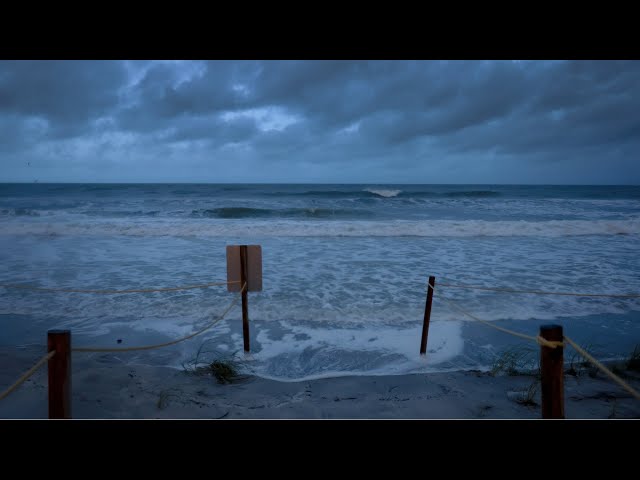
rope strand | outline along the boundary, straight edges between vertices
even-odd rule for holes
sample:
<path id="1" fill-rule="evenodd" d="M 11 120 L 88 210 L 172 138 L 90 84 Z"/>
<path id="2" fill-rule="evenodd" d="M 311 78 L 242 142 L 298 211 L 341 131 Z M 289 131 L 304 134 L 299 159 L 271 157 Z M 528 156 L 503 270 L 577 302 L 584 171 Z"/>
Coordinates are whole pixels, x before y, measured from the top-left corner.
<path id="1" fill-rule="evenodd" d="M 230 281 L 228 282 L 214 282 L 196 285 L 185 286 L 164 288 L 148 289 L 111 290 L 90 290 L 78 289 L 56 288 L 36 287 L 24 285 L 18 285 L 0 284 L 0 287 L 18 289 L 22 289 L 40 291 L 50 291 L 55 292 L 78 293 L 107 294 L 151 293 L 154 292 L 175 291 L 193 289 L 206 288 L 217 286 L 239 283 L 239 281 Z"/>
<path id="2" fill-rule="evenodd" d="M 563 347 L 565 342 L 555 341 L 550 341 L 545 339 L 539 335 L 535 337 L 524 334 L 508 329 L 494 325 L 490 322 L 478 318 L 457 305 L 449 299 L 441 295 L 438 298 L 445 300 L 449 305 L 454 307 L 464 314 L 475 320 L 493 328 L 517 337 L 532 340 L 541 345 L 551 348 Z M 564 335 L 564 340 L 568 343 L 581 355 L 627 391 L 636 399 L 640 400 L 640 394 L 626 382 L 612 372 L 606 367 L 568 337 Z M 432 286 L 428 284 L 429 288 L 431 288 L 435 291 Z"/>
<path id="3" fill-rule="evenodd" d="M 478 286 L 457 284 L 439 283 L 439 286 L 445 286 L 454 288 L 471 289 L 500 292 L 533 294 L 544 295 L 574 296 L 583 297 L 599 297 L 622 298 L 640 298 L 640 294 L 605 294 L 585 293 L 563 292 L 558 292 L 534 290 L 521 290 L 501 288 L 485 287 Z"/>
<path id="4" fill-rule="evenodd" d="M 208 330 L 224 318 L 229 311 L 238 303 L 240 297 L 236 297 L 218 318 L 211 322 L 201 329 L 196 332 L 172 341 L 159 344 L 135 347 L 112 348 L 100 347 L 80 347 L 72 348 L 72 351 L 79 352 L 115 352 L 136 351 L 156 349 L 176 344 L 194 337 Z M 241 294 L 247 286 L 246 281 L 240 292 Z"/>
<path id="5" fill-rule="evenodd" d="M 612 372 L 597 360 L 568 337 L 564 336 L 565 341 L 571 345 L 577 352 L 594 365 L 614 381 L 630 393 L 634 397 L 640 401 L 640 394 L 627 383 L 619 377 Z"/>
<path id="6" fill-rule="evenodd" d="M 518 337 L 533 341 L 539 343 L 537 337 L 532 336 L 524 334 L 492 324 L 492 323 L 481 319 L 477 317 L 460 307 L 448 298 L 441 295 L 439 295 L 438 298 L 445 300 L 448 304 L 467 316 L 474 320 L 501 331 L 508 334 Z M 432 289 L 435 295 L 435 289 L 428 283 L 428 287 Z"/>
<path id="7" fill-rule="evenodd" d="M 31 368 L 24 374 L 13 384 L 0 394 L 0 400 L 5 398 L 16 389 L 37 371 L 40 367 L 54 356 L 56 352 L 55 349 L 44 356 Z"/>

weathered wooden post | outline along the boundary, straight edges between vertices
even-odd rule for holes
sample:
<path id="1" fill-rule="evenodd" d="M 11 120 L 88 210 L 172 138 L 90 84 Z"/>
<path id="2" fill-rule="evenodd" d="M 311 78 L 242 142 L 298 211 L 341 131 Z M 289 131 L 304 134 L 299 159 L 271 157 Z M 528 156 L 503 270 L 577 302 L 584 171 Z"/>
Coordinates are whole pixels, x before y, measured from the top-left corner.
<path id="1" fill-rule="evenodd" d="M 55 350 L 55 354 L 48 362 L 48 385 L 49 419 L 71 419 L 71 332 L 68 330 L 48 330 L 48 352 Z"/>
<path id="2" fill-rule="evenodd" d="M 244 349 L 245 353 L 250 351 L 249 327 L 248 310 L 248 285 L 243 289 L 241 294 L 242 300 L 243 333 Z M 244 286 L 248 279 L 247 264 L 247 245 L 240 245 L 240 284 L 241 288 Z"/>
<path id="3" fill-rule="evenodd" d="M 227 259 L 227 288 L 229 292 L 239 292 L 246 283 L 246 287 L 241 291 L 242 305 L 243 329 L 243 335 L 244 351 L 249 353 L 250 349 L 249 329 L 248 306 L 248 291 L 262 291 L 262 253 L 260 245 L 230 245 L 226 247 Z"/>
<path id="4" fill-rule="evenodd" d="M 541 383 L 542 419 L 565 419 L 564 402 L 564 370 L 563 346 L 552 347 L 541 345 Z M 554 342 L 563 342 L 563 328 L 559 325 L 545 325 L 540 327 L 540 336 L 546 340 Z"/>
<path id="5" fill-rule="evenodd" d="M 435 276 L 430 276 L 428 281 L 427 294 L 424 317 L 420 350 L 420 355 L 425 355 L 426 351 L 430 318 L 432 303 L 433 294 L 433 290 L 435 286 Z"/>

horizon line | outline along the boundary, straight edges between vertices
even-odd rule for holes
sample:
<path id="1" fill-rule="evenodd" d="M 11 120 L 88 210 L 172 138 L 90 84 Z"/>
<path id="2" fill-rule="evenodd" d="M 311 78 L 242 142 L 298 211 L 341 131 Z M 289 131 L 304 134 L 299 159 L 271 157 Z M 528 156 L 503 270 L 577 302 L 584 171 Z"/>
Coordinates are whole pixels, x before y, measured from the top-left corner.
<path id="1" fill-rule="evenodd" d="M 126 181 L 117 182 L 107 181 L 102 182 L 98 181 L 47 181 L 43 182 L 37 181 L 0 181 L 0 185 L 18 184 L 19 185 L 50 185 L 54 184 L 73 185 L 93 184 L 116 185 L 172 185 L 176 184 L 185 185 L 406 185 L 410 186 L 443 185 L 472 185 L 495 186 L 590 186 L 594 187 L 619 186 L 638 187 L 640 184 L 619 183 L 611 184 L 549 183 L 450 183 L 415 183 L 393 182 L 348 182 L 344 183 L 330 182 L 174 182 L 148 182 Z"/>

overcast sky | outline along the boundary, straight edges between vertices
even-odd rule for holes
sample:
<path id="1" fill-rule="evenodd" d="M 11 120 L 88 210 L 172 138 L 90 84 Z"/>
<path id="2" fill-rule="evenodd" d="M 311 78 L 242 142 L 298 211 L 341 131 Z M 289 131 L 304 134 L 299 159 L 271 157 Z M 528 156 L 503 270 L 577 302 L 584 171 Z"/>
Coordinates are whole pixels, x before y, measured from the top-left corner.
<path id="1" fill-rule="evenodd" d="M 0 61 L 0 182 L 147 182 L 464 183 L 640 184 L 640 61 L 583 61 L 304 61 Z"/>

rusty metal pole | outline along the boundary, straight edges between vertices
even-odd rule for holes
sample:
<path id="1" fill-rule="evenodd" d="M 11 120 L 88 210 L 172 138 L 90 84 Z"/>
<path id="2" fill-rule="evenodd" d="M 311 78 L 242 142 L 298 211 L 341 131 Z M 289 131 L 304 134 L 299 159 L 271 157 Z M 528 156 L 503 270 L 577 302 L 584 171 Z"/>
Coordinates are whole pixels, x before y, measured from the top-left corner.
<path id="1" fill-rule="evenodd" d="M 420 351 L 420 355 L 425 355 L 426 351 L 430 318 L 432 304 L 433 292 L 435 285 L 435 276 L 430 276 L 428 281 L 427 296 L 425 308 L 421 342 Z"/>
<path id="2" fill-rule="evenodd" d="M 71 419 L 71 332 L 68 330 L 48 330 L 48 352 L 55 350 L 56 354 L 48 361 L 48 387 L 49 419 Z"/>
<path id="3" fill-rule="evenodd" d="M 241 293 L 242 299 L 243 334 L 244 348 L 245 353 L 250 351 L 249 325 L 248 312 L 248 285 Z M 240 286 L 243 287 L 248 280 L 247 265 L 247 245 L 240 245 L 240 262 L 241 266 L 240 273 Z"/>
<path id="4" fill-rule="evenodd" d="M 563 346 L 558 346 L 553 348 L 541 345 L 541 381 L 542 419 L 565 419 L 564 402 L 564 386 L 563 384 L 564 376 L 563 365 L 564 367 Z M 545 325 L 540 327 L 540 336 L 545 340 L 563 342 L 563 328 L 559 325 Z"/>

